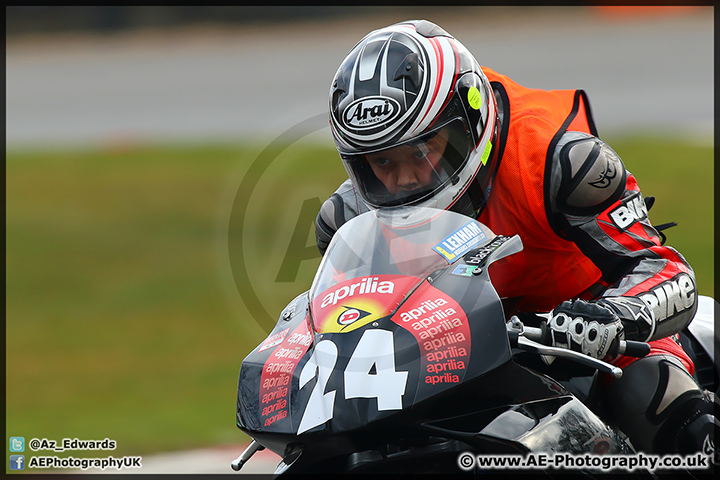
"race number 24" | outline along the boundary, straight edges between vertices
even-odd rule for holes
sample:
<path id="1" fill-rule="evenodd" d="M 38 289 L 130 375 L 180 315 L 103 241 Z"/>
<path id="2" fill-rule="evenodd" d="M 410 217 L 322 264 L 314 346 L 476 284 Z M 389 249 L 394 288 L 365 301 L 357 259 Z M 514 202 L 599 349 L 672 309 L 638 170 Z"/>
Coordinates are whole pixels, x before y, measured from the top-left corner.
<path id="1" fill-rule="evenodd" d="M 393 333 L 387 330 L 367 330 L 360 339 L 344 371 L 344 383 L 345 399 L 356 398 L 376 398 L 379 411 L 402 409 L 402 397 L 406 388 L 408 372 L 395 370 L 395 363 Z M 333 418 L 336 391 L 325 392 L 330 375 L 333 371 L 338 357 L 337 346 L 330 340 L 322 340 L 316 346 L 311 356 L 301 372 L 299 380 L 301 389 L 317 374 L 317 380 L 309 398 L 299 426 L 298 435 Z M 374 365 L 375 373 L 371 373 Z"/>

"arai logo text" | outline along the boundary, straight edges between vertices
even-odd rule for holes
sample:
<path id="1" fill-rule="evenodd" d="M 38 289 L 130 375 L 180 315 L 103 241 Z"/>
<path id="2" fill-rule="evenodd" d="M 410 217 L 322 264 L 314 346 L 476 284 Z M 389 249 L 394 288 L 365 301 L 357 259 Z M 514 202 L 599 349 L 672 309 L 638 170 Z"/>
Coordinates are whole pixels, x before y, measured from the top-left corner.
<path id="1" fill-rule="evenodd" d="M 380 96 L 374 97 L 364 97 L 353 102 L 344 110 L 343 117 L 344 122 L 347 126 L 359 129 L 365 129 L 375 127 L 392 121 L 400 112 L 400 104 L 392 98 Z"/>

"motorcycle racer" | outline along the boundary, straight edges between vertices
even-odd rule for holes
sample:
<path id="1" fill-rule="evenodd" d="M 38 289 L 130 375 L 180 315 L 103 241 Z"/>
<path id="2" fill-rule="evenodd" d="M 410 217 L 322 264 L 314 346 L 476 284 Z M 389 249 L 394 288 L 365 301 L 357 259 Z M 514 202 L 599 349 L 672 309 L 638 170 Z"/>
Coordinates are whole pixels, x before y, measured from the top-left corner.
<path id="1" fill-rule="evenodd" d="M 330 123 L 337 149 L 349 177 L 323 205 L 316 219 L 316 240 L 322 254 L 336 231 L 347 219 L 373 209 L 412 204 L 452 210 L 479 220 L 499 235 L 521 235 L 525 249 L 506 260 L 507 267 L 492 271 L 497 291 L 515 311 L 552 312 L 549 324 L 553 344 L 604 359 L 624 369 L 624 376 L 605 385 L 603 397 L 617 422 L 638 450 L 659 453 L 689 453 L 711 449 L 719 424 L 713 413 L 713 400 L 692 378 L 694 366 L 674 335 L 690 323 L 698 306 L 694 271 L 681 254 L 664 243 L 661 233 L 648 220 L 652 197 L 643 198 L 637 182 L 611 147 L 598 137 L 587 96 L 583 90 L 543 90 L 527 88 L 486 67 L 482 67 L 460 42 L 431 21 L 406 21 L 371 32 L 354 47 L 340 65 L 330 88 Z M 649 341 L 652 353 L 643 359 L 614 355 L 619 339 Z"/>

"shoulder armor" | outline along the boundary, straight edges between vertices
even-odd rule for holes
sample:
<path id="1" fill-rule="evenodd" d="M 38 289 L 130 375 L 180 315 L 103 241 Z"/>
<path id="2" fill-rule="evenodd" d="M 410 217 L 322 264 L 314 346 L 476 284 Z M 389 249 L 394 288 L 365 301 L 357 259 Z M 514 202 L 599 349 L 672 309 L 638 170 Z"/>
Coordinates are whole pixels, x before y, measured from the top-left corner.
<path id="1" fill-rule="evenodd" d="M 346 180 L 322 205 L 315 222 L 316 243 L 321 254 L 324 254 L 335 232 L 348 220 L 353 217 L 370 210 L 371 207 L 362 201 L 356 194 L 351 184 L 350 180 Z"/>
<path id="2" fill-rule="evenodd" d="M 341 225 L 345 222 L 344 213 L 344 209 L 341 197 L 336 192 L 323 203 L 316 219 L 315 225 L 316 241 L 319 250 L 323 255 L 334 234 Z"/>
<path id="3" fill-rule="evenodd" d="M 584 216 L 597 214 L 622 197 L 625 190 L 627 174 L 624 164 L 615 151 L 601 139 L 585 133 L 577 132 L 567 132 L 561 139 L 553 155 L 553 171 L 551 188 L 555 196 L 557 210 L 567 214 Z"/>

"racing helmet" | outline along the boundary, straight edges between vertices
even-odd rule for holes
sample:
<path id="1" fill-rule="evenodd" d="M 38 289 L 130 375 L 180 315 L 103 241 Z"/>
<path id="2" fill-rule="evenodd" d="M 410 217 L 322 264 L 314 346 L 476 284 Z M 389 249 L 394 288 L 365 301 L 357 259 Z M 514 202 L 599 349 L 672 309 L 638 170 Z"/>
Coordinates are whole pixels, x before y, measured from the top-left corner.
<path id="1" fill-rule="evenodd" d="M 460 42 L 436 25 L 426 20 L 413 20 L 399 23 L 373 31 L 364 37 L 343 60 L 333 79 L 329 96 L 331 130 L 343 164 L 356 190 L 368 204 L 376 208 L 411 205 L 448 209 L 476 218 L 484 208 L 499 161 L 494 145 L 498 126 L 497 106 L 489 81 L 472 55 Z M 409 166 L 415 167 L 408 176 Z"/>

